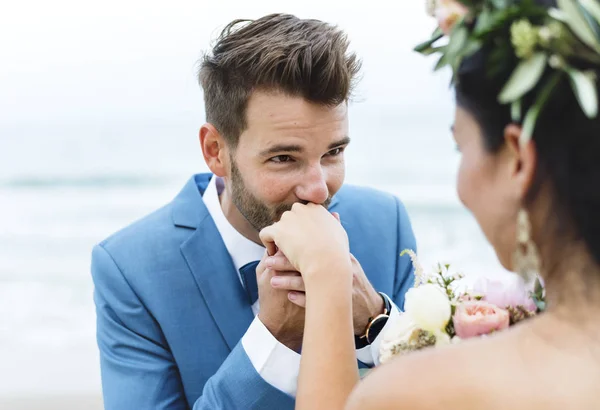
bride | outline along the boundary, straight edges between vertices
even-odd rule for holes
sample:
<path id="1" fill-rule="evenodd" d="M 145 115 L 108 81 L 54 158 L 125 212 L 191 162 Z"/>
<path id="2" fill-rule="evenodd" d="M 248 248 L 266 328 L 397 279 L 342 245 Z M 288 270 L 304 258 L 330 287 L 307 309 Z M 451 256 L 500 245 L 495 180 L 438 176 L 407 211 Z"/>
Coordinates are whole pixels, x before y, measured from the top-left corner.
<path id="1" fill-rule="evenodd" d="M 600 134 L 596 77 L 600 72 L 600 5 L 597 0 L 535 1 L 495 0 L 440 0 L 436 12 L 442 31 L 450 34 L 449 47 L 434 47 L 438 35 L 419 49 L 427 54 L 442 52 L 442 61 L 453 66 L 457 105 L 453 133 L 462 156 L 457 185 L 459 198 L 475 217 L 504 267 L 522 273 L 537 267 L 545 284 L 548 309 L 543 314 L 491 337 L 470 340 L 442 348 L 428 349 L 397 358 L 375 370 L 360 384 L 355 361 L 351 305 L 352 274 L 347 235 L 337 220 L 321 206 L 296 204 L 279 222 L 261 231 L 261 237 L 271 254 L 279 248 L 304 278 L 306 293 L 306 320 L 297 398 L 297 409 L 566 409 L 600 409 Z"/>

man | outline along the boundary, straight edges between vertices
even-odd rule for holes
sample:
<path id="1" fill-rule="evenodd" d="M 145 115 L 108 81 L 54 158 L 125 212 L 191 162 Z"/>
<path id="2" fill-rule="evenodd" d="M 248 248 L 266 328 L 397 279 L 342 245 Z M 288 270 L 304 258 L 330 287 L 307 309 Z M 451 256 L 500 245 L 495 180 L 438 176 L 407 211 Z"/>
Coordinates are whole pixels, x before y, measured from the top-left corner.
<path id="1" fill-rule="evenodd" d="M 397 198 L 370 189 L 342 186 L 344 175 L 344 150 L 349 143 L 347 104 L 360 63 L 349 52 L 345 35 L 336 28 L 315 20 L 301 20 L 291 15 L 271 15 L 252 22 L 234 21 L 224 30 L 211 53 L 202 61 L 199 76 L 204 91 L 207 121 L 200 129 L 201 148 L 212 174 L 195 175 L 171 203 L 100 243 L 94 250 L 92 260 L 104 400 L 107 410 L 154 409 L 293 409 L 305 313 L 297 299 L 303 297 L 296 272 L 275 272 L 259 262 L 265 254 L 258 232 L 275 221 L 296 202 L 321 204 L 339 215 L 350 239 L 351 251 L 367 273 L 369 280 L 356 260 L 353 303 L 358 361 L 370 367 L 377 361 L 379 335 L 397 316 L 407 289 L 413 285 L 413 272 L 408 258 L 399 258 L 401 250 L 416 247 L 407 213 Z"/>

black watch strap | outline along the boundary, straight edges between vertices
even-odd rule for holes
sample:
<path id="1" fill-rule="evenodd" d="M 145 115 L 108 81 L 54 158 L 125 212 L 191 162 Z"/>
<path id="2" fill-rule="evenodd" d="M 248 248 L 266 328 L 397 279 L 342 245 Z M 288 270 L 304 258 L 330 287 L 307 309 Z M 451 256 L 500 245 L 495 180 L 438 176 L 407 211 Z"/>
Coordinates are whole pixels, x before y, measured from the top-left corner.
<path id="1" fill-rule="evenodd" d="M 391 311 L 391 302 L 387 296 L 379 291 L 379 293 L 384 302 L 384 310 L 383 314 L 377 316 L 369 319 L 367 327 L 367 332 L 361 336 L 355 335 L 355 345 L 356 349 L 360 349 L 370 345 L 384 327 L 387 320 Z"/>

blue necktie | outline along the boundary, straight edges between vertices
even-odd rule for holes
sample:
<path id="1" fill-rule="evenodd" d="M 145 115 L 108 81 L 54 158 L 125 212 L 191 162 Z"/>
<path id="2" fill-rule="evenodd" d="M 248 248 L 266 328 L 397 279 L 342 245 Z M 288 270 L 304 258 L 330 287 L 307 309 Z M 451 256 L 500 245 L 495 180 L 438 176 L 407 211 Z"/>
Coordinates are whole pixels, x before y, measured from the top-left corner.
<path id="1" fill-rule="evenodd" d="M 248 298 L 250 305 L 253 305 L 258 299 L 258 287 L 256 275 L 256 268 L 260 261 L 254 261 L 247 264 L 240 268 L 240 273 Z"/>

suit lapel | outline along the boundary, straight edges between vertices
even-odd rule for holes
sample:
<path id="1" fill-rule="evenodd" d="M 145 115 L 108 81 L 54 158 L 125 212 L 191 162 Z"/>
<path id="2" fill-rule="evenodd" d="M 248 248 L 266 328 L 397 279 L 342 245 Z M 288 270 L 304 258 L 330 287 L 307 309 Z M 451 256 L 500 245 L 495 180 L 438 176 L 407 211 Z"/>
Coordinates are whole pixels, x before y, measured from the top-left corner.
<path id="1" fill-rule="evenodd" d="M 212 175 L 208 174 L 199 174 L 191 179 L 176 198 L 173 205 L 173 221 L 175 225 L 184 228 L 196 230 L 181 246 L 181 251 L 186 261 L 209 310 L 229 348 L 233 349 L 241 339 L 254 318 L 251 307 L 229 254 L 218 231 L 203 202 L 202 195 Z M 338 207 L 338 198 L 334 196 L 330 205 L 329 209 L 333 211 Z"/>
<path id="2" fill-rule="evenodd" d="M 233 349 L 247 330 L 253 319 L 253 314 L 246 295 L 232 261 L 219 233 L 202 200 L 201 194 L 210 179 L 203 175 L 195 176 L 195 182 L 190 181 L 178 197 L 176 211 L 173 216 L 174 222 L 177 226 L 195 229 L 194 233 L 181 245 L 181 251 L 186 261 L 209 310 L 229 348 Z"/>

